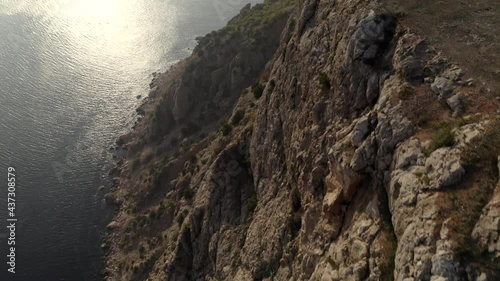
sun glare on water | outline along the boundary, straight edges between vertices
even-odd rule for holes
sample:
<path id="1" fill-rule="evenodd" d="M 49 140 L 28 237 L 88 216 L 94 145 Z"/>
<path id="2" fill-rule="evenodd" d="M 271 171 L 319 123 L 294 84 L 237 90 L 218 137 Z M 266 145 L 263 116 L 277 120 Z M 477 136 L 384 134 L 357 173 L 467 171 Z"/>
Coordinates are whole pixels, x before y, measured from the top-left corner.
<path id="1" fill-rule="evenodd" d="M 23 0 L 0 0 L 0 14 L 30 19 L 25 21 L 34 32 L 27 32 L 23 29 L 16 30 L 15 38 L 19 38 L 18 43 L 28 44 L 20 39 L 24 39 L 37 43 L 32 45 L 37 53 L 42 52 L 41 58 L 55 56 L 69 59 L 73 65 L 78 65 L 80 69 L 84 68 L 90 71 L 98 66 L 113 68 L 123 67 L 125 73 L 132 68 L 141 68 L 152 60 L 158 63 L 158 58 L 151 59 L 151 53 L 159 50 L 157 54 L 167 53 L 173 45 L 176 32 L 175 25 L 178 12 L 170 0 Z M 57 65 L 43 64 L 46 73 L 54 73 L 57 69 Z M 49 44 L 51 48 L 41 48 Z"/>
<path id="2" fill-rule="evenodd" d="M 124 8 L 127 1 L 111 0 L 74 0 L 69 2 L 70 12 L 71 16 L 90 22 L 94 22 L 105 21 L 105 22 L 116 21 L 119 17 L 123 16 Z"/>
<path id="3" fill-rule="evenodd" d="M 65 3 L 61 16 L 65 19 L 59 22 L 72 42 L 76 42 L 75 50 L 80 50 L 78 55 L 88 61 L 92 60 L 93 58 L 97 59 L 106 53 L 109 55 L 114 55 L 128 52 L 127 48 L 131 43 L 131 39 L 137 27 L 135 15 L 132 11 L 134 1 L 124 0 L 70 0 Z M 95 54 L 98 56 L 91 56 Z"/>

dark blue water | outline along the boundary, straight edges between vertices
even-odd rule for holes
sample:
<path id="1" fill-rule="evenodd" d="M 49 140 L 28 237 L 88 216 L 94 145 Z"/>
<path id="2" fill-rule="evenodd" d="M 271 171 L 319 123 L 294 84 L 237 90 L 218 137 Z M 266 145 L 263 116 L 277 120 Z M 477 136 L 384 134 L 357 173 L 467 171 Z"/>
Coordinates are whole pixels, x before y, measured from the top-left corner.
<path id="1" fill-rule="evenodd" d="M 103 194 L 110 188 L 107 172 L 113 165 L 112 154 L 108 151 L 118 136 L 129 130 L 134 120 L 134 110 L 138 105 L 137 95 L 146 95 L 152 72 L 163 71 L 176 61 L 188 55 L 195 44 L 195 38 L 220 27 L 246 3 L 236 0 L 229 1 L 117 0 L 0 0 L 0 262 L 0 280 L 44 281 L 63 280 L 101 280 L 99 273 L 102 268 L 100 243 L 106 224 L 114 212 L 103 203 Z M 8 274 L 7 255 L 7 169 L 10 165 L 16 169 L 16 274 Z M 106 190 L 99 190 L 99 186 L 105 186 Z"/>

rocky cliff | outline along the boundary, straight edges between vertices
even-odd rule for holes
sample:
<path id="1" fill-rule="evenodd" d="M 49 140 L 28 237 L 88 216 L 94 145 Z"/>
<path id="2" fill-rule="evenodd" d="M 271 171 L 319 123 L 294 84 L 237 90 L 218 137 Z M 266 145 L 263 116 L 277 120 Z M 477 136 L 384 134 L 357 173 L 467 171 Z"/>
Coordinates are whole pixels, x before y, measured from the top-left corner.
<path id="1" fill-rule="evenodd" d="M 401 23 L 401 15 L 378 1 L 344 0 L 332 1 L 306 0 L 299 2 L 272 0 L 252 8 L 248 6 L 224 29 L 201 38 L 192 56 L 154 79 L 150 96 L 138 111 L 143 117 L 131 133 L 120 138 L 119 143 L 129 151 L 116 170 L 116 189 L 106 197 L 108 201 L 119 205 L 119 213 L 109 227 L 107 280 L 475 280 L 500 280 L 500 186 L 499 182 L 500 124 L 498 100 L 457 64 L 451 63 L 422 37 Z"/>

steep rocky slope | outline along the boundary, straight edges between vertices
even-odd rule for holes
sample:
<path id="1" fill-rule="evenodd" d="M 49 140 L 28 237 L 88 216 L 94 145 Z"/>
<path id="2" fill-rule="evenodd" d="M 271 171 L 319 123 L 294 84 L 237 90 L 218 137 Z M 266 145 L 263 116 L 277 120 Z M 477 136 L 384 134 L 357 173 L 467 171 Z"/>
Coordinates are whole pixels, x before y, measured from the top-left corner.
<path id="1" fill-rule="evenodd" d="M 498 164 L 500 133 L 499 105 L 492 93 L 487 93 L 457 65 L 448 62 L 422 38 L 414 34 L 380 2 L 355 0 L 322 1 L 314 0 L 301 1 L 288 19 L 294 5 L 289 1 L 272 0 L 252 9 L 248 7 L 223 30 L 202 39 L 193 56 L 155 79 L 150 97 L 138 111 L 144 115 L 133 132 L 118 140 L 129 152 L 116 171 L 116 190 L 107 196 L 108 201 L 120 205 L 119 214 L 109 226 L 108 280 L 500 280 L 500 190 Z"/>

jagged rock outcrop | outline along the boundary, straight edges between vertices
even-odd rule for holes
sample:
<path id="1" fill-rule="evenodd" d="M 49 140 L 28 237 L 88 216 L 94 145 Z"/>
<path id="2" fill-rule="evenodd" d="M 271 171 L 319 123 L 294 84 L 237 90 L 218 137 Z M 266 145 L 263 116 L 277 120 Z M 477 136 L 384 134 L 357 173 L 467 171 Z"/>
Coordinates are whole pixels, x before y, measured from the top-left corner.
<path id="1" fill-rule="evenodd" d="M 245 77 L 267 58 L 251 53 L 214 50 L 206 52 L 204 64 L 215 66 L 209 71 L 203 67 L 184 68 L 181 81 L 159 104 L 154 122 L 160 125 L 167 111 L 171 122 L 180 122 L 207 104 L 193 88 L 200 82 L 219 105 L 234 99 L 235 107 L 229 121 L 218 131 L 197 142 L 186 141 L 176 157 L 167 157 L 152 139 L 136 152 L 153 168 L 136 171 L 127 166 L 121 170 L 121 177 L 129 180 L 117 187 L 121 210 L 116 221 L 121 227 L 111 235 L 111 256 L 108 262 L 109 280 L 450 280 L 495 280 L 500 278 L 498 263 L 498 187 L 493 191 L 499 173 L 491 167 L 491 154 L 499 155 L 500 121 L 489 112 L 473 112 L 463 104 L 474 95 L 470 84 L 462 80 L 465 74 L 460 68 L 449 63 L 423 39 L 399 24 L 397 16 L 386 11 L 379 1 L 334 1 L 304 0 L 284 26 L 279 46 L 260 80 L 261 90 Z M 157 156 L 146 157 L 151 146 L 156 149 Z M 151 128 L 144 126 L 140 134 L 151 133 Z M 220 106 L 202 111 L 209 115 Z M 238 96 L 243 87 L 249 87 L 246 94 Z M 279 0 L 267 2 L 281 5 Z M 256 10 L 244 11 L 247 16 Z"/>
<path id="2" fill-rule="evenodd" d="M 462 280 L 465 268 L 460 266 L 459 261 L 455 259 L 451 243 L 452 237 L 447 229 L 447 217 L 440 215 L 442 206 L 439 201 L 443 199 L 436 190 L 455 185 L 460 181 L 465 171 L 459 162 L 461 149 L 467 143 L 457 143 L 455 148 L 440 148 L 433 152 L 427 157 L 424 152 L 426 146 L 417 139 L 413 138 L 404 142 L 396 149 L 388 187 L 388 195 L 395 232 L 398 239 L 398 246 L 395 265 L 396 269 L 395 280 L 415 279 L 420 280 Z M 481 127 L 474 129 L 479 131 Z"/>
<path id="3" fill-rule="evenodd" d="M 486 248 L 488 252 L 492 254 L 496 257 L 500 257 L 500 188 L 500 180 L 493 194 L 492 198 L 482 211 L 481 217 L 477 223 L 472 234 L 473 238 L 479 240 L 482 247 Z M 498 158 L 498 169 L 500 172 L 500 155 Z"/>
<path id="4" fill-rule="evenodd" d="M 192 56 L 175 65 L 165 74 L 156 76 L 151 84 L 152 90 L 147 101 L 138 109 L 144 115 L 145 110 L 151 114 L 145 114 L 149 122 L 142 122 L 138 131 L 148 130 L 142 137 L 149 142 L 160 142 L 178 135 L 181 130 L 182 139 L 191 136 L 202 131 L 207 132 L 206 127 L 212 127 L 231 111 L 235 103 L 244 89 L 255 82 L 262 73 L 278 46 L 280 36 L 293 5 L 288 1 L 281 1 L 287 5 L 279 3 L 270 5 L 272 10 L 269 15 L 259 15 L 263 5 L 259 3 L 251 14 L 248 6 L 244 7 L 238 16 L 231 20 L 228 25 L 219 31 L 215 31 L 197 39 L 199 44 L 194 50 Z M 262 24 L 254 23 L 253 18 L 258 16 L 267 16 L 266 21 Z M 137 144 L 127 143 L 134 152 L 145 144 L 141 142 Z"/>

